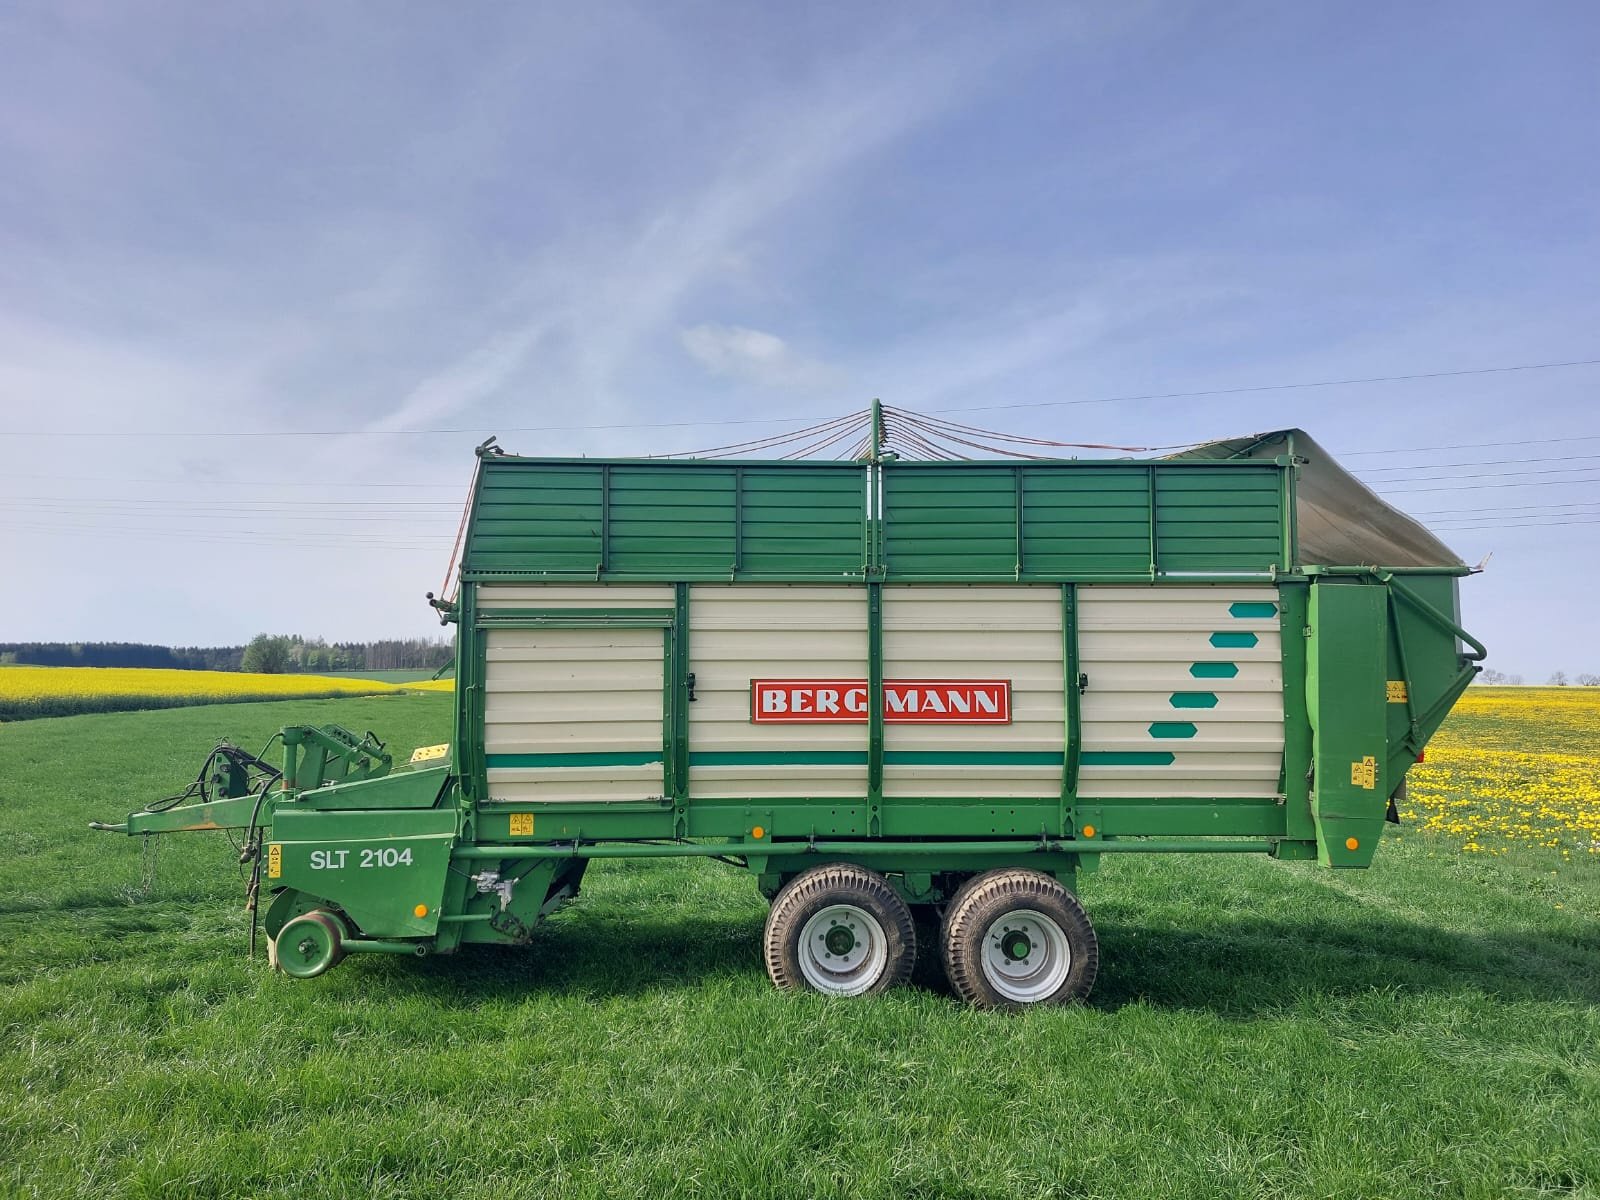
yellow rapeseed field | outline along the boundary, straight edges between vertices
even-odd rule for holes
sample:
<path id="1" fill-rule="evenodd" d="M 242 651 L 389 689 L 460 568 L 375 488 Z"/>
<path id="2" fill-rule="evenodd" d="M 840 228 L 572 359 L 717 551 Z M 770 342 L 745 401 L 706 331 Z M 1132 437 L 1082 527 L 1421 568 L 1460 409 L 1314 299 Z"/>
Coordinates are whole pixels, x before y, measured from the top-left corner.
<path id="1" fill-rule="evenodd" d="M 0 669 L 0 720 L 240 701 L 363 695 L 409 690 L 421 686 L 433 691 L 439 684 L 394 684 L 366 679 L 296 674 L 271 674 L 131 668 L 9 666 Z"/>
<path id="2" fill-rule="evenodd" d="M 1402 821 L 1447 837 L 1468 853 L 1503 854 L 1517 842 L 1559 850 L 1564 857 L 1600 853 L 1600 687 L 1536 688 L 1474 687 L 1465 695 L 1427 750 L 1426 761 L 1411 770 L 1408 782 L 1409 799 L 1401 808 Z"/>

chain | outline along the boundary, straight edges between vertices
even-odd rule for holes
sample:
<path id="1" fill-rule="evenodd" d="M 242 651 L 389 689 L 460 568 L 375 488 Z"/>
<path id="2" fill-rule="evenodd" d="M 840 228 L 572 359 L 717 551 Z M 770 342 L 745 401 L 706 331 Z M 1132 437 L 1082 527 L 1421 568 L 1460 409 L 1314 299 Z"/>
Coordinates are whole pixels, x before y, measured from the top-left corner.
<path id="1" fill-rule="evenodd" d="M 140 879 L 135 887 L 124 889 L 124 896 L 129 903 L 138 903 L 150 898 L 154 891 L 156 883 L 159 852 L 159 838 L 146 833 L 142 838 Z"/>
<path id="2" fill-rule="evenodd" d="M 532 930 L 515 915 L 507 910 L 504 909 L 493 915 L 487 923 L 491 929 L 507 936 L 518 944 L 525 944 L 531 940 Z"/>

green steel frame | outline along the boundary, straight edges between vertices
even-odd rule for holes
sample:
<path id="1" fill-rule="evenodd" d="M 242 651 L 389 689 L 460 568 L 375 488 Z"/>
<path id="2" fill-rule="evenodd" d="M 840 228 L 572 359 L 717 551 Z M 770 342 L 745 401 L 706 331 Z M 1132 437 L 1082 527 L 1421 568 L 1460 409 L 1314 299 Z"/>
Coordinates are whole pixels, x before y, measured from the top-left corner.
<path id="1" fill-rule="evenodd" d="M 465 941 L 522 941 L 537 918 L 577 887 L 590 858 L 703 856 L 728 859 L 749 870 L 768 893 L 809 864 L 849 860 L 889 874 L 908 902 L 941 901 L 962 876 L 997 866 L 1032 866 L 1070 882 L 1108 853 L 1261 852 L 1357 868 L 1370 862 L 1387 798 L 1478 668 L 1485 651 L 1454 619 L 1457 569 L 1409 571 L 1296 565 L 1295 461 L 1137 460 L 1026 463 L 806 463 L 535 459 L 479 452 L 457 602 L 440 610 L 458 625 L 455 724 L 449 768 L 389 775 L 387 758 L 331 779 L 304 757 L 307 746 L 352 763 L 363 748 L 316 730 L 286 730 L 286 782 L 269 796 L 224 794 L 210 804 L 134 814 L 123 827 L 130 834 L 239 826 L 268 838 L 269 933 L 319 906 L 343 912 L 354 925 L 346 949 L 407 953 L 450 949 Z M 1282 769 L 1277 798 L 1183 797 L 1081 800 L 1080 586 L 1087 584 L 1242 584 L 1277 585 L 1285 719 Z M 884 682 L 884 585 L 1021 583 L 1060 587 L 1064 696 L 1060 793 L 1051 799 L 885 797 Z M 848 801 L 808 796 L 696 799 L 690 783 L 691 584 L 708 582 L 825 583 L 858 592 L 866 612 L 868 695 L 865 793 Z M 621 803 L 500 803 L 490 798 L 484 736 L 488 640 L 496 629 L 588 627 L 662 631 L 661 798 Z M 531 582 L 670 584 L 670 603 L 643 609 L 609 605 L 600 586 L 590 606 L 481 607 L 481 586 Z"/>

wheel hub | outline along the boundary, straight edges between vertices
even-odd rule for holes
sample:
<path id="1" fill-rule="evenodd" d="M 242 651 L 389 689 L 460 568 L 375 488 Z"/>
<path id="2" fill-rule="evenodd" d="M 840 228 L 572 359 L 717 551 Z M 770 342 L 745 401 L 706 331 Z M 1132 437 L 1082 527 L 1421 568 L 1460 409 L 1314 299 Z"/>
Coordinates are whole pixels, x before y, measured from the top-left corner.
<path id="1" fill-rule="evenodd" d="M 1052 997 L 1066 980 L 1072 965 L 1072 952 L 1065 932 L 1054 918 L 1036 910 L 1020 909 L 1003 914 L 990 923 L 984 934 L 980 965 L 985 978 L 1008 1001 L 1030 1003 Z"/>
<path id="2" fill-rule="evenodd" d="M 1027 958 L 1033 947 L 1026 933 L 1018 929 L 1007 929 L 1003 932 L 1000 942 L 1001 950 L 1008 961 L 1017 962 Z"/>
<path id="3" fill-rule="evenodd" d="M 798 956 L 801 973 L 812 987 L 822 993 L 835 995 L 857 995 L 871 988 L 888 965 L 888 942 L 881 923 L 864 909 L 850 904 L 834 904 L 820 909 L 805 922 L 798 943 Z"/>
<path id="4" fill-rule="evenodd" d="M 839 956 L 847 956 L 855 946 L 857 941 L 854 931 L 849 925 L 835 924 L 821 937 L 828 953 Z"/>

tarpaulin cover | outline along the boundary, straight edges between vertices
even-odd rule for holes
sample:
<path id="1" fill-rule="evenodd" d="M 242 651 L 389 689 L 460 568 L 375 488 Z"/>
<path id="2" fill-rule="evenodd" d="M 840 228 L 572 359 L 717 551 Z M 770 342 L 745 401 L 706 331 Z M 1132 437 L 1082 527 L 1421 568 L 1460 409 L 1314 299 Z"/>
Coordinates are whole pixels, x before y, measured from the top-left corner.
<path id="1" fill-rule="evenodd" d="M 1290 429 L 1207 443 L 1168 457 L 1176 459 L 1274 459 L 1292 452 L 1301 461 L 1296 495 L 1300 565 L 1331 566 L 1370 565 L 1395 569 L 1421 567 L 1463 567 L 1462 559 L 1418 522 L 1389 504 L 1338 464 L 1310 435 L 1299 429 Z"/>

